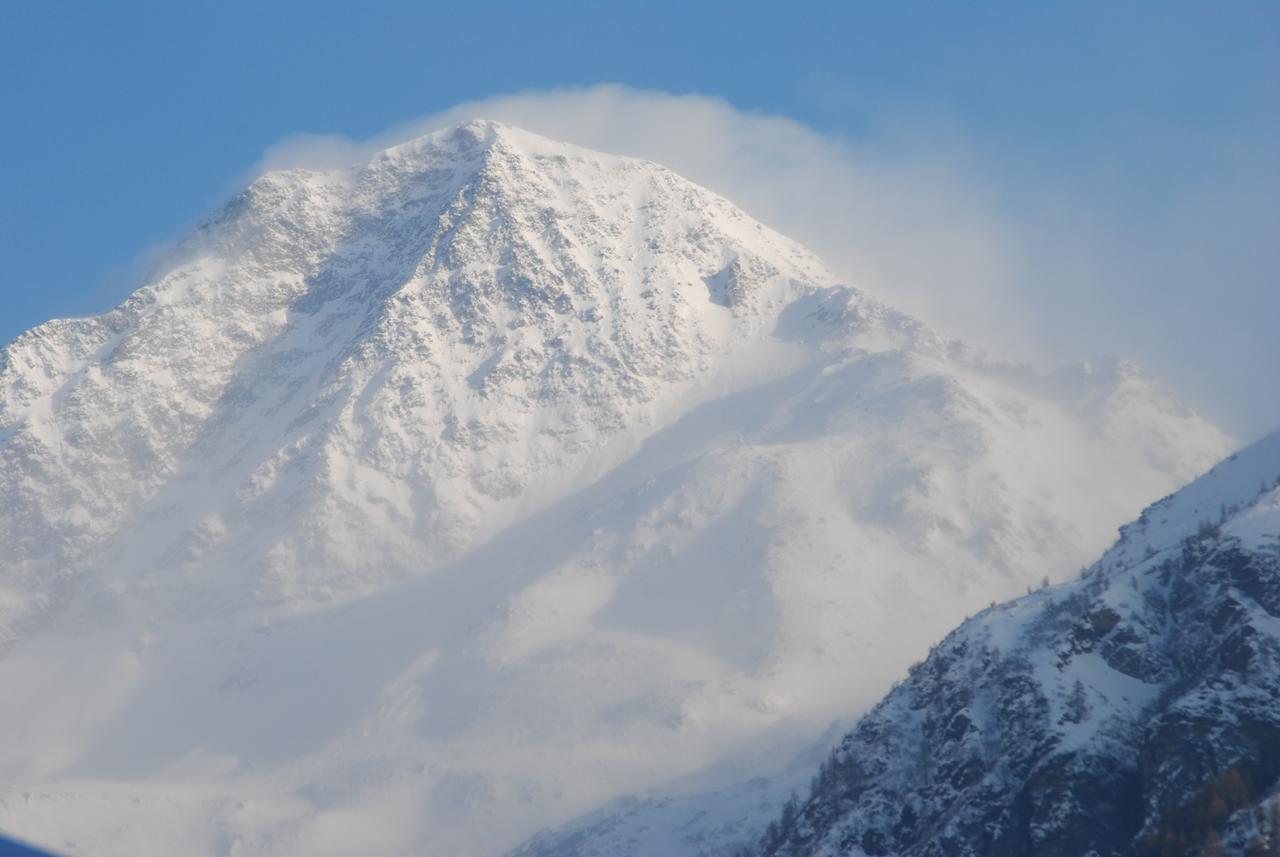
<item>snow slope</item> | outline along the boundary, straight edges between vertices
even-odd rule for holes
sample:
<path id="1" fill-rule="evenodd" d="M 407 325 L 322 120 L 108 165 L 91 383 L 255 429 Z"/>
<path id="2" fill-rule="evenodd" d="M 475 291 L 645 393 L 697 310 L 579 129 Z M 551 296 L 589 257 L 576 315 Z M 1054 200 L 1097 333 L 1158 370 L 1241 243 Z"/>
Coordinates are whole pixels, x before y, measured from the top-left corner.
<path id="1" fill-rule="evenodd" d="M 595 153 L 482 121 L 400 145 L 348 170 L 268 173 L 201 226 L 158 277 L 103 317 L 48 322 L 0 352 L 0 680 L 0 828 L 75 854 L 494 854 L 613 797 L 675 783 L 716 788 L 773 768 L 818 737 L 833 719 L 864 707 L 963 614 L 1049 575 L 1061 579 L 1102 546 L 1123 515 L 1217 461 L 1231 443 L 1134 367 L 1113 361 L 1041 375 L 947 339 L 834 278 L 812 255 L 715 196 L 654 164 Z"/>

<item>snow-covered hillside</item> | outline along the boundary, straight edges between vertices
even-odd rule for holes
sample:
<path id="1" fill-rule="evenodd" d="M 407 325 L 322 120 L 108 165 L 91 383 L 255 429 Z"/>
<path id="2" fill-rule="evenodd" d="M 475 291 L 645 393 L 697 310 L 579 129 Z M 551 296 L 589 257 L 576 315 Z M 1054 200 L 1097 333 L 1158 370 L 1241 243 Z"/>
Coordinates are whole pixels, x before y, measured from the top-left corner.
<path id="1" fill-rule="evenodd" d="M 484 121 L 405 143 L 349 170 L 268 173 L 198 229 L 163 273 L 114 311 L 93 319 L 50 322 L 19 337 L 0 354 L 0 777 L 0 828 L 76 854 L 494 854 L 613 797 L 673 784 L 712 789 L 770 770 L 816 739 L 832 720 L 862 709 L 963 615 L 1049 576 L 1062 579 L 1100 550 L 1125 514 L 1197 474 L 1228 451 L 1229 441 L 1129 364 L 1109 362 L 1040 375 L 942 337 L 834 278 L 812 255 L 710 193 L 653 164 L 589 152 Z"/>
<path id="2" fill-rule="evenodd" d="M 1237 454 L 1178 493 L 1150 507 L 1082 578 L 984 612 L 955 631 L 846 737 L 820 767 L 809 798 L 777 820 L 758 853 L 796 857 L 827 855 L 1046 855 L 1272 855 L 1280 853 L 1280 432 Z"/>

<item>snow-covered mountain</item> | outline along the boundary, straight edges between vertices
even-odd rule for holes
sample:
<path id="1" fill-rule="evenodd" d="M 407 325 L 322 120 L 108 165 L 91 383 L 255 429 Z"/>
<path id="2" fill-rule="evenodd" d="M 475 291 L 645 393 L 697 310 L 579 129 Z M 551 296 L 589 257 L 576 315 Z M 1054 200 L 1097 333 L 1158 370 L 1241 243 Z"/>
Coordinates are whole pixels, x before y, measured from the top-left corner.
<path id="1" fill-rule="evenodd" d="M 772 855 L 955 855 L 1254 855 L 1280 855 L 1280 437 L 1279 431 L 1229 459 L 1181 491 L 1151 506 L 1081 578 L 985 611 L 956 630 L 847 736 L 823 764 L 806 802 L 789 807 L 769 831 L 760 853 Z"/>
<path id="2" fill-rule="evenodd" d="M 348 169 L 268 173 L 201 226 L 155 280 L 100 318 L 50 322 L 19 337 L 0 354 L 0 777 L 0 828 L 68 852 L 94 854 L 493 854 L 614 797 L 661 787 L 718 788 L 775 768 L 839 718 L 862 709 L 963 615 L 1049 577 L 1061 580 L 1100 549 L 1128 511 L 1182 483 L 1225 454 L 1231 442 L 1129 364 L 1110 362 L 1041 375 L 949 340 L 836 279 L 809 253 L 712 194 L 651 163 L 594 153 L 481 121 L 400 145 Z"/>

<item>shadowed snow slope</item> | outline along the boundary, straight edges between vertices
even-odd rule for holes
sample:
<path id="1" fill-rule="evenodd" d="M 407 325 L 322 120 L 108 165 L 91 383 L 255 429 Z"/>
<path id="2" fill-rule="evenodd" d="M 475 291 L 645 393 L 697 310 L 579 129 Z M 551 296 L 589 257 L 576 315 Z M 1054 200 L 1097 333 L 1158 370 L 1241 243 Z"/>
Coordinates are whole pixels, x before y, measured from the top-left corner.
<path id="1" fill-rule="evenodd" d="M 678 781 L 713 788 L 769 769 L 818 737 L 833 718 L 861 709 L 963 614 L 1049 575 L 1062 578 L 1102 547 L 1123 515 L 1208 467 L 1229 442 L 1129 364 L 1105 363 L 1040 375 L 939 336 L 857 290 L 837 283 L 814 256 L 708 192 L 653 164 L 590 152 L 480 121 L 401 145 L 347 170 L 268 173 L 197 230 L 159 277 L 103 317 L 48 322 L 0 352 L 0 776 L 0 827 L 68 852 L 92 854 L 492 854 L 609 798 Z"/>

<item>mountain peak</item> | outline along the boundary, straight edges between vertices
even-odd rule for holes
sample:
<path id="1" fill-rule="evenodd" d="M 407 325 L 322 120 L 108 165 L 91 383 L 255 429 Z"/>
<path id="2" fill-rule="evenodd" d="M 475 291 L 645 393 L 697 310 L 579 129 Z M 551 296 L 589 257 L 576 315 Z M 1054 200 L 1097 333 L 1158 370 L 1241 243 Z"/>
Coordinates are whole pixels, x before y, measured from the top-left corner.
<path id="1" fill-rule="evenodd" d="M 486 119 L 472 119 L 456 125 L 421 135 L 378 152 L 369 160 L 373 164 L 380 162 L 403 162 L 426 158 L 433 161 L 443 158 L 453 158 L 460 168 L 478 168 L 495 157 L 520 157 L 523 153 L 564 146 L 509 125 Z"/>
<path id="2" fill-rule="evenodd" d="M 275 186 L 328 180 L 348 184 L 380 172 L 404 176 L 425 173 L 432 176 L 439 170 L 448 169 L 463 175 L 474 175 L 493 162 L 518 162 L 529 168 L 535 160 L 554 158 L 562 162 L 569 158 L 601 164 L 627 164 L 634 168 L 670 172 L 657 165 L 640 159 L 605 154 L 548 138 L 496 120 L 477 118 L 417 135 L 396 144 L 364 154 L 341 166 L 307 167 L 305 163 L 266 171 L 256 178 L 249 189 L 258 185 Z"/>
<path id="3" fill-rule="evenodd" d="M 647 163 L 638 159 L 606 154 L 549 138 L 513 125 L 486 118 L 473 118 L 445 128 L 425 133 L 381 151 L 374 158 L 398 155 L 411 155 L 430 150 L 453 151 L 465 156 L 475 154 L 483 155 L 493 151 L 513 153 L 560 155 L 570 154 L 598 159 Z"/>
<path id="4" fill-rule="evenodd" d="M 563 179 L 577 167 L 662 170 L 654 164 L 599 154 L 551 140 L 496 121 L 477 119 L 425 134 L 378 151 L 346 166 L 313 168 L 295 166 L 264 172 L 202 226 L 195 240 L 219 239 L 214 233 L 227 228 L 254 237 L 275 236 L 293 240 L 307 235 L 284 234 L 270 224 L 298 225 L 294 233 L 323 232 L 325 223 L 348 217 L 356 205 L 367 211 L 408 199 L 461 194 L 481 182 L 491 191 L 514 185 L 544 185 L 555 182 L 547 167 L 556 166 Z M 503 203 L 511 207 L 530 201 L 509 193 Z M 243 229 L 234 230 L 237 221 L 245 221 Z"/>

